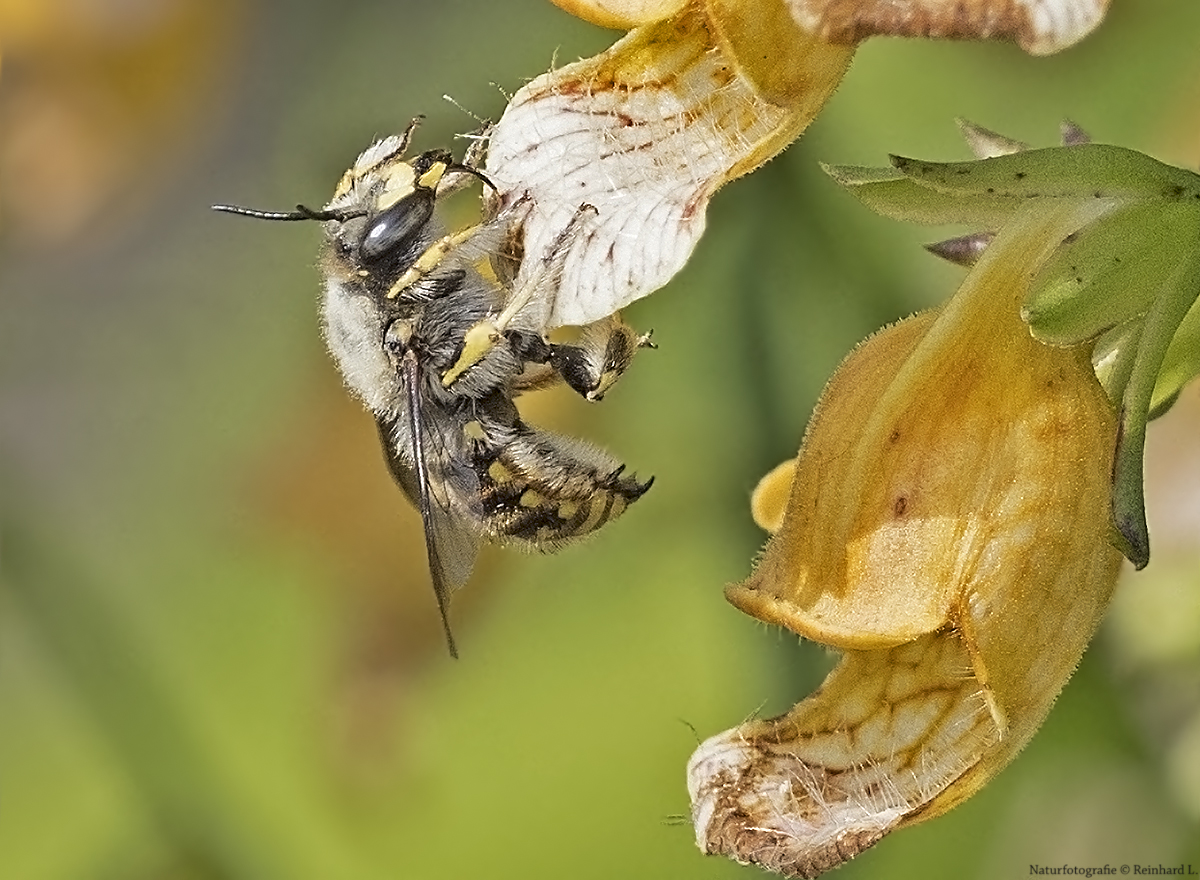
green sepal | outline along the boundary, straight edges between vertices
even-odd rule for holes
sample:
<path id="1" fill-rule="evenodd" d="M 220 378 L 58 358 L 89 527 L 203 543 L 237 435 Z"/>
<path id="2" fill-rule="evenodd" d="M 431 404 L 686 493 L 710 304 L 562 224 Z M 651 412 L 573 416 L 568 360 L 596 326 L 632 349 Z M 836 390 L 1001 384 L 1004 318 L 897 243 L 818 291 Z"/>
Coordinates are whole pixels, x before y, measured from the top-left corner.
<path id="1" fill-rule="evenodd" d="M 1119 427 L 1113 466 L 1112 501 L 1114 524 L 1129 545 L 1125 555 L 1139 570 L 1149 561 L 1149 539 L 1145 511 L 1143 484 L 1144 450 L 1146 427 L 1150 417 L 1158 377 L 1174 335 L 1193 305 L 1200 282 L 1200 246 L 1196 246 L 1179 262 L 1142 321 L 1136 344 L 1129 349 L 1134 352 L 1128 378 L 1120 390 Z"/>
<path id="2" fill-rule="evenodd" d="M 1171 341 L 1159 372 L 1150 404 L 1149 418 L 1154 419 L 1168 411 L 1178 397 L 1183 387 L 1200 373 L 1200 301 L 1190 308 Z M 1200 291 L 1192 290 L 1189 295 L 1195 297 Z"/>
<path id="3" fill-rule="evenodd" d="M 963 224 L 979 229 L 995 230 L 1023 203 L 1022 199 L 1002 196 L 949 194 L 939 192 L 906 177 L 891 168 L 874 168 L 822 165 L 823 169 L 838 183 L 847 189 L 876 213 L 894 219 L 928 225 Z"/>
<path id="4" fill-rule="evenodd" d="M 906 177 L 921 185 L 942 193 L 966 196 L 983 195 L 1023 199 L 1089 196 L 1096 198 L 1159 198 L 1200 203 L 1200 176 L 1162 163 L 1136 151 L 1105 144 L 1085 144 L 1076 146 L 1038 149 L 977 161 L 954 163 L 934 163 L 897 156 L 890 157 L 893 166 Z"/>
<path id="5" fill-rule="evenodd" d="M 1035 338 L 1050 344 L 1073 345 L 1086 341 L 1147 312 L 1196 237 L 1196 230 L 1200 228 L 1200 205 L 1167 203 L 1157 200 L 1142 200 L 1117 208 L 1064 243 L 1039 272 L 1022 313 Z"/>

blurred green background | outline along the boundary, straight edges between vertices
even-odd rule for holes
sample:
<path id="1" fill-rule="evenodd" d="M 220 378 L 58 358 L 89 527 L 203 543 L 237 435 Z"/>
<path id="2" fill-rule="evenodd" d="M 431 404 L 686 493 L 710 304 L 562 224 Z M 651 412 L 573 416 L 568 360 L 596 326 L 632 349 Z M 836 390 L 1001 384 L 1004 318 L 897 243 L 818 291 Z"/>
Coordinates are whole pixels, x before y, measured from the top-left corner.
<path id="1" fill-rule="evenodd" d="M 541 0 L 408 2 L 243 0 L 0 0 L 0 878 L 192 879 L 753 877 L 759 874 L 694 849 L 682 772 L 697 739 L 795 703 L 833 663 L 821 650 L 744 617 L 723 602 L 722 584 L 745 576 L 762 539 L 748 518 L 748 494 L 763 471 L 794 452 L 819 388 L 850 345 L 880 325 L 946 297 L 962 275 L 916 247 L 939 234 L 875 218 L 821 174 L 817 161 L 881 164 L 889 152 L 943 160 L 967 157 L 952 121 L 957 115 L 1036 144 L 1051 144 L 1068 116 L 1096 136 L 1193 168 L 1200 159 L 1200 4 L 1192 0 L 1116 0 L 1107 24 L 1083 45 L 1051 59 L 1031 59 L 1010 46 L 875 41 L 865 47 L 823 116 L 786 155 L 719 194 L 698 253 L 671 286 L 626 312 L 658 341 L 602 405 L 590 407 L 564 391 L 528 399 L 530 419 L 599 441 L 657 484 L 640 504 L 585 545 L 548 558 L 489 550 L 453 609 L 463 660 L 447 658 L 427 577 L 418 519 L 387 478 L 370 420 L 343 392 L 318 335 L 317 225 L 273 226 L 210 213 L 213 201 L 273 208 L 320 203 L 363 146 L 425 112 L 418 146 L 442 145 L 475 122 L 441 95 L 494 119 L 511 91 L 552 64 L 600 51 L 617 36 L 575 20 Z M 1151 567 L 1125 581 L 1101 636 L 1034 743 L 991 787 L 943 819 L 890 837 L 841 871 L 839 877 L 1003 878 L 1027 875 L 1029 864 L 1200 864 L 1200 402 L 1192 388 L 1150 435 Z"/>

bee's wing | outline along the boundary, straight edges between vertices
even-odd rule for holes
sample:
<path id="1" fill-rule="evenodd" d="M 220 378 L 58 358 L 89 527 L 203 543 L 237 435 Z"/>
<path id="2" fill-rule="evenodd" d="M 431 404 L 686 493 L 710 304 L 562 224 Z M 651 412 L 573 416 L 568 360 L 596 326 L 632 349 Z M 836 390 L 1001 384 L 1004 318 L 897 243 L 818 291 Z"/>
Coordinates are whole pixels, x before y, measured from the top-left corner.
<path id="1" fill-rule="evenodd" d="M 439 411 L 425 411 L 421 405 L 419 364 L 411 351 L 401 361 L 401 374 L 406 401 L 403 430 L 394 421 L 380 420 L 378 424 L 390 469 L 399 484 L 421 512 L 431 578 L 451 656 L 458 657 L 449 619 L 450 594 L 467 581 L 474 566 L 481 541 L 472 510 L 479 503 L 475 500 L 477 479 L 472 469 L 462 467 L 462 438 L 457 436 L 454 424 Z"/>

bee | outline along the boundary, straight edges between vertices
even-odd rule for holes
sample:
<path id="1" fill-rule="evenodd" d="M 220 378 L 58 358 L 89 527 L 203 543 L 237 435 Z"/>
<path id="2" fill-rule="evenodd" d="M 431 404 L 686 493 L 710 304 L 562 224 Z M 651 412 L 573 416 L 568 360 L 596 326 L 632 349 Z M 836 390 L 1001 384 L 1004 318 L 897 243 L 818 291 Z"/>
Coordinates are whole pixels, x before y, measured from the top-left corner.
<path id="1" fill-rule="evenodd" d="M 563 381 L 589 400 L 599 400 L 624 371 L 638 348 L 653 347 L 649 334 L 638 335 L 616 315 L 585 328 L 573 344 L 550 343 L 537 319 L 554 293 L 563 254 L 595 210 L 585 205 L 544 255 L 529 281 L 516 288 L 513 282 L 520 259 L 519 226 L 527 198 L 476 226 L 447 235 L 437 217 L 438 200 L 477 178 L 492 186 L 470 157 L 456 163 L 449 151 L 436 149 L 405 159 L 418 118 L 400 135 L 388 136 L 366 149 L 343 176 L 326 207 L 277 213 L 217 204 L 213 209 L 266 220 L 321 222 L 326 235 L 319 263 L 324 279 L 322 319 L 326 343 L 350 390 L 374 414 L 389 473 L 421 515 L 431 579 L 451 656 L 458 657 L 449 617 L 450 594 L 468 580 L 484 540 L 548 553 L 589 534 L 621 515 L 653 482 L 625 474 L 625 466 L 600 448 L 526 424 L 513 400 L 522 393 Z M 494 262 L 498 282 L 479 271 L 484 259 Z"/>

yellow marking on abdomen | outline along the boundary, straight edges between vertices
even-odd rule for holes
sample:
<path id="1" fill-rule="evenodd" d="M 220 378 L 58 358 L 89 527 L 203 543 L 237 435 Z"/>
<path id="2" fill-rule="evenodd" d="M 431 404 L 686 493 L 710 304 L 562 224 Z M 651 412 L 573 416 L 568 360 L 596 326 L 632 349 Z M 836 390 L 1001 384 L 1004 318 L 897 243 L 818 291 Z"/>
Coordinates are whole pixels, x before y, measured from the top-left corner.
<path id="1" fill-rule="evenodd" d="M 547 499 L 535 490 L 527 489 L 521 496 L 519 500 L 519 505 L 528 508 L 536 508 L 544 506 Z"/>
<path id="2" fill-rule="evenodd" d="M 603 523 L 608 506 L 608 493 L 598 492 L 590 497 L 587 502 L 588 508 L 588 514 L 584 521 L 574 530 L 574 534 L 584 534 L 593 530 Z"/>

